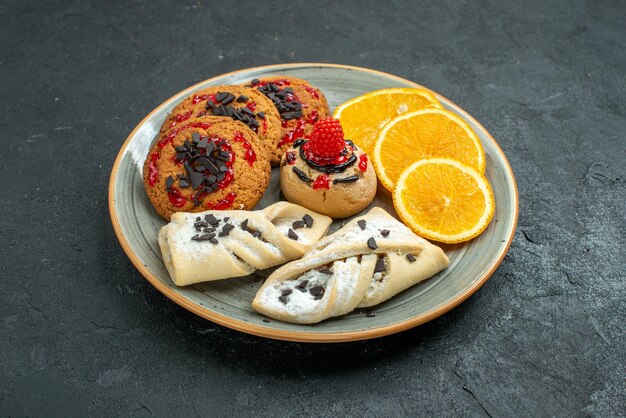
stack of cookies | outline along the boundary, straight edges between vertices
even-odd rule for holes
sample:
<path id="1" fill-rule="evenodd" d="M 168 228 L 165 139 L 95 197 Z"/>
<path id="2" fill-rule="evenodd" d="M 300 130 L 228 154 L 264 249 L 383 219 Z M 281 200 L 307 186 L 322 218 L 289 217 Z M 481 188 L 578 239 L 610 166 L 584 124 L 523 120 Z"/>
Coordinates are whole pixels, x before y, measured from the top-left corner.
<path id="1" fill-rule="evenodd" d="M 199 212 L 214 209 L 233 209 L 250 210 L 258 203 L 269 183 L 271 166 L 277 166 L 286 150 L 297 140 L 308 136 L 316 122 L 330 114 L 329 107 L 324 94 L 304 80 L 291 77 L 278 76 L 252 80 L 241 86 L 217 86 L 195 92 L 177 105 L 163 123 L 158 137 L 144 162 L 143 177 L 148 196 L 159 215 L 168 221 L 175 212 Z"/>

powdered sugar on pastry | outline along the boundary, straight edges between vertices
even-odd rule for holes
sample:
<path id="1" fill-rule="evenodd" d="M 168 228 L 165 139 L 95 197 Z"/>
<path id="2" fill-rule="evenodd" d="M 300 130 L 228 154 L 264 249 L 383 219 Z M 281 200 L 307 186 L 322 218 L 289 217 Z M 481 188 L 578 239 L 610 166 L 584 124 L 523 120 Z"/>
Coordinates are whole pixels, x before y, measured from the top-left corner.
<path id="1" fill-rule="evenodd" d="M 374 208 L 365 215 L 352 220 L 338 231 L 320 240 L 303 258 L 284 265 L 272 274 L 258 292 L 253 303 L 253 309 L 272 318 L 288 322 L 309 324 L 349 312 L 356 307 L 368 307 L 376 305 L 445 268 L 448 264 L 448 259 L 442 250 L 416 235 L 407 227 L 380 208 Z M 320 281 L 320 273 L 328 270 L 327 265 L 332 265 L 332 274 L 326 283 L 323 297 L 317 301 L 293 295 L 298 291 L 299 283 L 307 277 Z"/>
<path id="2" fill-rule="evenodd" d="M 158 237 L 165 265 L 174 283 L 181 286 L 206 281 L 217 280 L 246 275 L 257 269 L 265 269 L 302 256 L 311 246 L 326 234 L 332 220 L 325 216 L 317 214 L 303 207 L 285 202 L 279 202 L 259 211 L 208 211 L 200 213 L 177 213 L 172 216 L 172 221 L 161 229 Z M 285 225 L 290 219 L 297 219 L 290 229 Z"/>

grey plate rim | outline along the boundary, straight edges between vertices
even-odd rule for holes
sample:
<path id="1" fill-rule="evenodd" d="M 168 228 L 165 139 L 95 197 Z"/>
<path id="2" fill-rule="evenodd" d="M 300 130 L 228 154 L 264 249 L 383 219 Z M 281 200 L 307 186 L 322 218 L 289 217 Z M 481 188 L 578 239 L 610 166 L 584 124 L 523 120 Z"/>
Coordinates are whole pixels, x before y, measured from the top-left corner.
<path id="1" fill-rule="evenodd" d="M 415 82 L 384 72 L 361 67 L 339 64 L 317 63 L 291 63 L 289 64 L 277 64 L 241 69 L 218 75 L 198 83 L 174 95 L 153 110 L 131 131 L 119 151 L 111 171 L 108 196 L 109 210 L 112 225 L 117 238 L 125 253 L 136 268 L 157 290 L 182 307 L 206 319 L 226 327 L 254 335 L 281 340 L 301 342 L 343 342 L 370 339 L 392 334 L 420 325 L 438 317 L 456 307 L 481 288 L 502 262 L 511 245 L 518 221 L 519 199 L 515 177 L 507 158 L 497 142 L 485 128 L 469 114 L 447 98 Z M 240 73 L 260 70 L 273 71 L 306 67 L 321 67 L 345 69 L 360 72 L 366 72 L 396 80 L 403 83 L 430 91 L 439 99 L 463 115 L 481 129 L 487 139 L 491 142 L 504 164 L 508 186 L 513 192 L 513 202 L 512 209 L 513 222 L 506 238 L 506 243 L 497 254 L 492 255 L 492 263 L 488 269 L 473 285 L 444 304 L 425 313 L 394 324 L 357 331 L 322 333 L 311 333 L 280 330 L 265 326 L 239 321 L 193 303 L 164 285 L 143 263 L 124 234 L 117 213 L 115 203 L 115 187 L 117 174 L 121 160 L 137 130 L 159 110 L 193 91 L 199 86 L 210 82 L 215 79 L 226 77 Z"/>

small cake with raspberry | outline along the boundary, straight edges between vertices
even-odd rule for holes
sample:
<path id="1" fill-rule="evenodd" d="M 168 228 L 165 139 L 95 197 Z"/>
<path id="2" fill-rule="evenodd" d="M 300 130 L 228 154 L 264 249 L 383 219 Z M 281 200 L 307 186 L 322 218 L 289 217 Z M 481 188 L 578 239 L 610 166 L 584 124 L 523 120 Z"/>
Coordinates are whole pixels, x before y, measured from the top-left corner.
<path id="1" fill-rule="evenodd" d="M 174 107 L 162 125 L 161 133 L 172 130 L 189 120 L 204 116 L 216 116 L 228 118 L 244 123 L 258 135 L 262 146 L 265 153 L 273 153 L 282 137 L 281 121 L 278 111 L 271 100 L 256 90 L 239 86 L 226 86 L 211 87 L 195 92 Z"/>
<path id="2" fill-rule="evenodd" d="M 298 139 L 306 137 L 310 134 L 314 124 L 319 120 L 330 115 L 329 107 L 325 95 L 318 89 L 309 84 L 306 80 L 285 76 L 273 76 L 253 80 L 243 86 L 256 89 L 273 102 L 280 115 L 282 126 L 281 138 L 272 152 L 271 162 L 274 167 L 278 165 L 284 152 Z"/>
<path id="3" fill-rule="evenodd" d="M 343 218 L 354 215 L 365 209 L 372 201 L 376 193 L 377 179 L 374 169 L 366 154 L 351 141 L 344 139 L 343 131 L 338 120 L 328 117 L 321 120 L 315 124 L 309 137 L 296 140 L 283 156 L 281 162 L 281 189 L 287 200 L 333 218 Z"/>
<path id="4" fill-rule="evenodd" d="M 220 117 L 204 117 L 192 119 L 163 133 L 157 140 L 149 152 L 144 164 L 143 176 L 148 198 L 160 216 L 169 221 L 172 214 L 179 212 L 200 212 L 208 210 L 241 209 L 250 210 L 259 202 L 269 183 L 270 169 L 269 161 L 259 142 L 258 136 L 243 123 Z"/>

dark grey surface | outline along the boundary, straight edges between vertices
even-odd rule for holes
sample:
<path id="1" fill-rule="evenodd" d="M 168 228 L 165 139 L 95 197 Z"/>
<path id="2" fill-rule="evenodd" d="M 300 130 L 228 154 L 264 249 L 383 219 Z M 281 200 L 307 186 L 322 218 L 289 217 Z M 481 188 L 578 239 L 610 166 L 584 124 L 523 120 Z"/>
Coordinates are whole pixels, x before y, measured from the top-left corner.
<path id="1" fill-rule="evenodd" d="M 144 1 L 130 3 L 82 1 L 51 4 L 15 1 L 0 3 L 0 117 L 2 174 L 0 231 L 0 415 L 19 416 L 269 415 L 372 416 L 398 415 L 545 416 L 623 415 L 625 410 L 624 341 L 626 195 L 625 144 L 626 4 L 622 1 L 502 2 L 498 1 L 335 4 L 234 2 Z M 128 262 L 111 229 L 107 205 L 107 183 L 115 155 L 129 132 L 149 111 L 182 88 L 227 71 L 273 62 L 339 62 L 387 71 L 418 82 L 452 99 L 483 123 L 503 147 L 516 174 L 520 196 L 519 226 L 512 246 L 501 267 L 478 293 L 452 312 L 419 328 L 378 340 L 340 345 L 309 345 L 266 340 L 218 327 L 183 310 L 153 289 Z"/>

